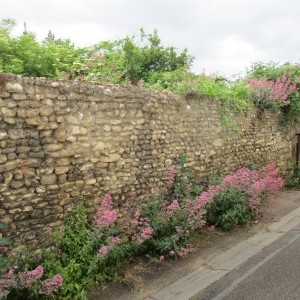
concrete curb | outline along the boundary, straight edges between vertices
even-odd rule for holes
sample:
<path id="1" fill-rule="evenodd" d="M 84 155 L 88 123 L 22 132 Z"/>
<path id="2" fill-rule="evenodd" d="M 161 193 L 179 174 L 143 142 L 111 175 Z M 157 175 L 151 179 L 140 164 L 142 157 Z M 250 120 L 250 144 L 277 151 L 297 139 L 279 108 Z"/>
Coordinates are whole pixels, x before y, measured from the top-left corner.
<path id="1" fill-rule="evenodd" d="M 300 224 L 300 207 L 299 207 L 283 217 L 278 221 L 270 224 L 265 232 L 260 232 L 244 241 L 243 241 L 226 251 L 222 253 L 193 272 L 153 294 L 143 299 L 145 300 L 187 300 L 191 299 L 198 294 L 204 289 L 219 279 L 245 262 L 251 257 L 256 254 L 264 248 L 272 243 L 296 226 Z"/>

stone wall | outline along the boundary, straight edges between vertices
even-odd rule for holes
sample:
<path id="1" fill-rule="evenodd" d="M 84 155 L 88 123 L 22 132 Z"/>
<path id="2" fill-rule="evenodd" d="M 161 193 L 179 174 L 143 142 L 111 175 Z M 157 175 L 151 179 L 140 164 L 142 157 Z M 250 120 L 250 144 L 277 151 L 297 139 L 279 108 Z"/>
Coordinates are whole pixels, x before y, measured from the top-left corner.
<path id="1" fill-rule="evenodd" d="M 279 171 L 284 174 L 288 169 L 287 158 L 291 156 L 293 139 L 297 132 L 291 128 L 284 130 L 278 123 L 278 114 L 266 114 L 258 118 L 254 110 L 245 115 L 235 117 L 236 131 L 229 130 L 220 123 L 220 102 L 207 98 L 184 99 L 169 92 L 161 93 L 143 88 L 133 87 L 120 87 L 116 85 L 97 85 L 36 78 L 19 78 L 1 74 L 0 79 L 0 219 L 9 225 L 8 235 L 16 240 L 34 240 L 46 230 L 59 224 L 66 213 L 72 210 L 75 204 L 83 197 L 88 210 L 91 214 L 104 194 L 109 192 L 119 201 L 124 201 L 131 191 L 144 192 L 155 182 L 163 180 L 171 168 L 178 168 L 176 161 L 180 155 L 186 156 L 189 164 L 195 171 L 194 179 L 198 182 L 205 180 L 212 171 L 221 169 L 228 173 L 247 163 L 252 162 L 263 165 L 273 161 L 278 162 Z"/>

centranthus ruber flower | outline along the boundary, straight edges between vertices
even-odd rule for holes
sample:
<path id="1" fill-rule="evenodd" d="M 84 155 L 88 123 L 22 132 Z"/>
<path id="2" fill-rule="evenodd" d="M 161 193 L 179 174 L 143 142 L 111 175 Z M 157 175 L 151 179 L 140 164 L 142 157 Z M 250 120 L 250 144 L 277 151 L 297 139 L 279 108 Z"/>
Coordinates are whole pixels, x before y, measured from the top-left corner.
<path id="1" fill-rule="evenodd" d="M 297 90 L 296 84 L 292 82 L 291 77 L 291 73 L 287 73 L 289 74 L 284 74 L 275 80 L 269 80 L 265 78 L 258 78 L 260 79 L 255 78 L 250 80 L 248 84 L 249 89 L 250 93 L 257 103 L 261 105 L 274 104 L 278 104 L 281 106 L 286 106 L 290 104 L 289 97 L 291 93 Z"/>
<path id="2" fill-rule="evenodd" d="M 112 200 L 110 195 L 108 194 L 106 194 L 103 199 L 101 204 L 96 213 L 96 215 L 94 219 L 96 224 L 101 226 L 104 227 L 108 227 L 112 224 L 115 223 L 118 217 L 118 211 L 113 209 Z"/>
<path id="3" fill-rule="evenodd" d="M 108 252 L 108 247 L 103 245 L 99 250 L 98 253 L 98 257 L 102 257 L 106 255 Z"/>

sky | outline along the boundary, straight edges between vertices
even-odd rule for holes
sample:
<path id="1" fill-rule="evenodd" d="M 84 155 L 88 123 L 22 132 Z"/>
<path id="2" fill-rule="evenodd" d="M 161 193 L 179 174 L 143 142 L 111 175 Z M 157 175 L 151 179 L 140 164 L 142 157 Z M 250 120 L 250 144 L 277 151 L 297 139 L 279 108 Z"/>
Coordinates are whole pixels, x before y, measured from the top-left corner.
<path id="1" fill-rule="evenodd" d="M 35 33 L 39 41 L 46 37 L 49 30 L 58 38 L 69 39 L 77 46 L 89 46 L 107 40 L 115 40 L 129 36 L 138 35 L 140 27 L 144 29 L 146 33 L 152 33 L 156 28 L 164 46 L 174 46 L 180 53 L 183 49 L 188 48 L 188 53 L 195 57 L 192 67 L 192 72 L 224 75 L 228 77 L 240 75 L 255 62 L 266 62 L 273 61 L 280 64 L 287 62 L 300 63 L 300 0 L 294 0 L 80 0 L 1 0 L 0 19 L 12 18 L 18 22 L 18 26 L 13 33 L 18 37 L 23 31 L 25 21 L 28 31 Z"/>

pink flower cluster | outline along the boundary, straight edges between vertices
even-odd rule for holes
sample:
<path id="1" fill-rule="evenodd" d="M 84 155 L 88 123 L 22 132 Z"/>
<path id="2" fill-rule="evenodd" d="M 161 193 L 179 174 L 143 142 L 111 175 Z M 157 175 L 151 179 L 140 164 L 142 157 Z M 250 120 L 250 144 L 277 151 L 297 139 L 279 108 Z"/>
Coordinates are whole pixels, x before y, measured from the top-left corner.
<path id="1" fill-rule="evenodd" d="M 193 252 L 195 250 L 191 244 L 187 244 L 186 247 L 181 247 L 180 249 L 172 250 L 169 252 L 169 254 L 172 258 L 172 256 L 176 256 L 176 255 L 180 257 L 181 258 L 185 258 L 187 257 L 189 253 Z"/>
<path id="2" fill-rule="evenodd" d="M 174 169 L 170 169 L 170 170 L 167 177 L 166 176 L 166 180 L 174 182 L 173 181 L 175 180 L 176 174 L 175 170 Z"/>
<path id="3" fill-rule="evenodd" d="M 108 252 L 108 247 L 107 246 L 103 246 L 99 249 L 98 253 L 98 257 L 102 257 L 106 255 Z"/>
<path id="4" fill-rule="evenodd" d="M 135 215 L 135 219 L 134 221 L 133 219 L 131 231 L 132 229 L 132 235 L 131 239 L 139 244 L 141 244 L 152 237 L 153 233 L 153 229 L 151 228 L 149 219 L 145 218 L 142 218 L 139 213 L 138 211 Z"/>
<path id="5" fill-rule="evenodd" d="M 50 295 L 55 292 L 57 292 L 62 285 L 63 283 L 63 279 L 61 275 L 60 274 L 56 274 L 52 279 L 46 279 L 44 282 L 44 286 L 42 290 L 42 294 Z"/>
<path id="6" fill-rule="evenodd" d="M 272 103 L 276 103 L 281 106 L 285 106 L 289 105 L 290 101 L 288 99 L 291 93 L 297 90 L 296 84 L 293 83 L 291 79 L 291 73 L 285 74 L 280 77 L 278 77 L 276 81 L 268 80 L 266 78 L 254 79 L 250 80 L 248 84 L 250 92 L 256 99 L 261 102 L 266 101 L 271 104 Z"/>
<path id="7" fill-rule="evenodd" d="M 118 237 L 110 237 L 108 242 L 108 246 L 104 245 L 98 250 L 98 252 L 97 256 L 100 258 L 101 258 L 107 255 L 107 254 L 112 248 L 113 247 L 118 244 L 121 243 L 121 239 Z"/>
<path id="8" fill-rule="evenodd" d="M 22 272 L 20 271 L 17 272 L 18 267 L 16 265 L 5 274 L 3 279 L 0 279 L 0 298 L 8 296 L 11 289 L 17 289 L 21 290 L 30 288 L 34 286 L 38 289 L 39 294 L 43 294 L 50 295 L 55 292 L 62 286 L 63 280 L 62 276 L 59 274 L 56 275 L 51 279 L 42 280 L 44 272 L 43 266 L 39 265 L 36 269 L 29 271 Z"/>
<path id="9" fill-rule="evenodd" d="M 276 163 L 274 162 L 259 170 L 251 170 L 247 168 L 242 168 L 233 174 L 225 177 L 221 185 L 221 191 L 227 188 L 230 188 L 245 192 L 245 201 L 248 201 L 250 206 L 254 211 L 259 212 L 268 204 L 273 201 L 273 197 L 284 187 L 284 180 L 280 177 L 278 177 L 276 170 Z"/>
<path id="10" fill-rule="evenodd" d="M 179 205 L 178 200 L 173 200 L 173 202 L 167 207 L 167 211 L 176 211 L 180 209 Z"/>
<path id="11" fill-rule="evenodd" d="M 194 230 L 200 228 L 201 228 L 206 225 L 206 221 L 204 219 L 206 211 L 206 206 L 213 201 L 214 195 L 218 192 L 220 191 L 221 187 L 219 186 L 211 186 L 208 190 L 203 192 L 193 200 L 187 199 L 185 203 L 185 207 L 184 208 L 187 214 L 187 221 L 189 224 L 190 228 Z"/>
<path id="12" fill-rule="evenodd" d="M 118 217 L 118 212 L 117 210 L 113 210 L 112 200 L 110 195 L 106 194 L 103 199 L 101 204 L 96 213 L 96 215 L 94 219 L 96 224 L 103 227 L 109 227 L 110 225 L 115 223 Z"/>
<path id="13" fill-rule="evenodd" d="M 189 236 L 192 231 L 202 228 L 207 225 L 205 219 L 207 206 L 211 203 L 217 194 L 226 192 L 228 189 L 240 191 L 241 201 L 246 201 L 257 214 L 268 204 L 272 201 L 273 196 L 277 194 L 284 185 L 284 181 L 277 175 L 276 168 L 276 164 L 273 163 L 260 170 L 251 170 L 247 168 L 241 168 L 234 173 L 225 177 L 221 184 L 212 186 L 193 199 L 183 199 L 181 204 L 179 199 L 175 199 L 170 202 L 162 200 L 159 214 L 164 218 L 165 222 L 173 222 L 179 219 L 179 223 L 173 223 L 173 229 L 171 238 L 174 239 L 174 249 L 169 249 L 169 255 L 173 256 L 186 257 L 193 248 L 186 246 L 178 246 L 180 238 Z M 140 211 L 136 210 L 136 206 L 129 206 L 129 204 L 119 211 L 113 208 L 112 200 L 110 195 L 105 195 L 95 217 L 96 226 L 95 230 L 101 240 L 101 246 L 97 254 L 100 259 L 105 258 L 109 252 L 118 244 L 132 242 L 140 245 L 151 238 L 156 234 L 151 226 L 151 221 L 141 215 Z M 174 181 L 175 173 L 172 169 L 168 177 L 169 182 Z M 183 225 L 181 220 L 185 220 Z M 209 230 L 214 230 L 212 226 Z"/>

